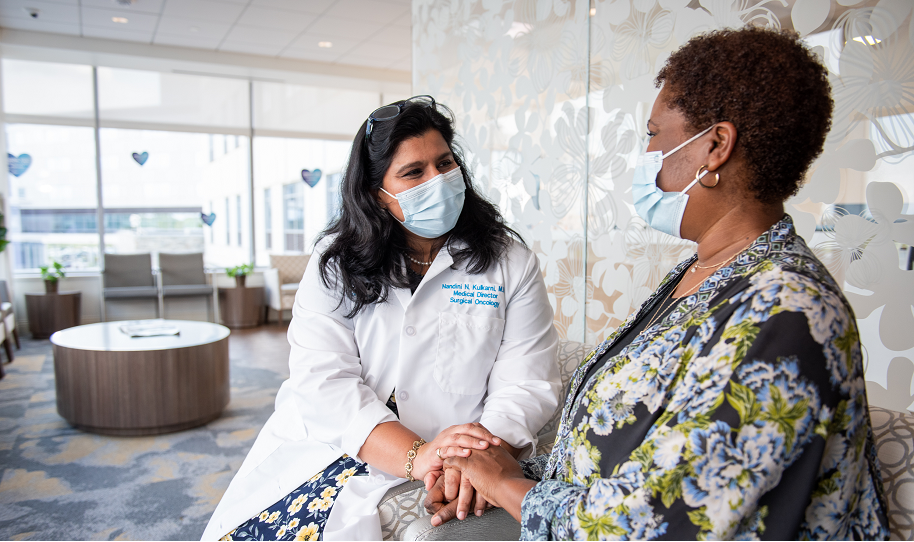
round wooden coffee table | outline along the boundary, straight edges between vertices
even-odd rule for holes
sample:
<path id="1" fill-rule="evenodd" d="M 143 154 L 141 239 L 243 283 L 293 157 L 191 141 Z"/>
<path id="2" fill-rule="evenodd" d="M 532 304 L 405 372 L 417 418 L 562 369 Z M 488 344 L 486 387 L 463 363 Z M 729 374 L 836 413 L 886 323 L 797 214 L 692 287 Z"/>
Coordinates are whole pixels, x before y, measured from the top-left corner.
<path id="1" fill-rule="evenodd" d="M 180 335 L 145 337 L 130 337 L 119 329 L 128 322 L 112 322 L 83 325 L 56 332 L 49 338 L 53 346 L 58 413 L 72 425 L 80 429 L 96 433 L 122 436 L 149 435 L 178 431 L 205 424 L 219 416 L 229 401 L 229 378 L 228 329 L 221 325 L 198 321 L 158 320 L 180 328 Z"/>

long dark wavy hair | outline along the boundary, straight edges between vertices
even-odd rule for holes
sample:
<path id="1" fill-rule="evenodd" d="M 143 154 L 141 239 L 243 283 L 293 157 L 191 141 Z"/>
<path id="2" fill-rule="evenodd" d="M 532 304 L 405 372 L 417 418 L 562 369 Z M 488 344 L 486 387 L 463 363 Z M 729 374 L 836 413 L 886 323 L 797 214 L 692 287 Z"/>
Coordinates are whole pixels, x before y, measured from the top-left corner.
<path id="1" fill-rule="evenodd" d="M 392 119 L 373 122 L 370 140 L 365 139 L 367 119 L 354 138 L 349 160 L 341 184 L 341 212 L 320 235 L 318 239 L 333 238 L 318 260 L 320 276 L 324 286 L 341 292 L 340 305 L 348 298 L 351 308 L 345 317 L 352 318 L 370 304 L 386 302 L 391 288 L 409 288 L 409 281 L 404 263 L 411 250 L 403 227 L 376 199 L 376 194 L 399 146 L 405 140 L 422 136 L 432 130 L 438 131 L 446 142 L 462 172 L 466 188 L 464 205 L 455 227 L 449 232 L 448 249 L 454 261 L 452 268 L 465 266 L 470 274 L 481 274 L 504 255 L 513 238 L 522 243 L 521 236 L 507 225 L 496 207 L 485 199 L 475 190 L 459 145 L 454 140 L 454 114 L 447 106 L 413 102 L 405 102 L 399 115 Z M 455 241 L 462 241 L 463 248 L 454 248 Z"/>

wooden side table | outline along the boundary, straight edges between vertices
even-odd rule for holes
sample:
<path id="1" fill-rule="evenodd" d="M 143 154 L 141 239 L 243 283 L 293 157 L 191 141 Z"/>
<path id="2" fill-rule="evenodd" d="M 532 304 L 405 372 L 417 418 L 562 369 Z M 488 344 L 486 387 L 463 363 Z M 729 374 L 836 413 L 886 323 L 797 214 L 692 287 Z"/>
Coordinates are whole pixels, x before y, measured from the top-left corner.
<path id="1" fill-rule="evenodd" d="M 80 322 L 81 300 L 81 291 L 62 291 L 57 293 L 26 293 L 25 298 L 29 328 L 33 338 L 38 339 L 48 338 L 57 331 L 77 326 Z"/>
<path id="2" fill-rule="evenodd" d="M 232 328 L 244 328 L 257 326 L 263 324 L 264 308 L 264 289 L 261 285 L 255 287 L 233 288 L 219 288 L 219 306 L 223 325 Z"/>

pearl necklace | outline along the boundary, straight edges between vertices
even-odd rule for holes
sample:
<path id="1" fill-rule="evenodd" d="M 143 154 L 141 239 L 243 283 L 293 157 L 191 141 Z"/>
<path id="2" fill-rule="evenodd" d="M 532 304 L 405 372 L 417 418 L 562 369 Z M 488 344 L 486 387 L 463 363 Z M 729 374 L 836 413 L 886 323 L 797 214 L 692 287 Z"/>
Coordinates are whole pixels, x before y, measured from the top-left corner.
<path id="1" fill-rule="evenodd" d="M 422 262 L 415 259 L 409 256 L 407 256 L 408 259 L 414 263 L 421 266 L 429 266 L 434 262 Z"/>

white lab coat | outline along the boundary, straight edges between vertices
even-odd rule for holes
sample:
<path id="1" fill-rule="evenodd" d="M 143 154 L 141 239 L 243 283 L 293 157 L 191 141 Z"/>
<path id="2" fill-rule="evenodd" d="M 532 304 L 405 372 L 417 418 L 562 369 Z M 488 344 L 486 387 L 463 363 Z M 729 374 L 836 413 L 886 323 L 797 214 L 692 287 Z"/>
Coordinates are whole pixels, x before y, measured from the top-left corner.
<path id="1" fill-rule="evenodd" d="M 386 302 L 370 305 L 352 319 L 344 318 L 348 305 L 337 308 L 341 296 L 323 286 L 318 273 L 319 253 L 324 241 L 310 260 L 296 297 L 288 337 L 291 344 L 290 377 L 279 389 L 275 409 L 217 507 L 202 537 L 214 541 L 275 503 L 345 453 L 360 460 L 358 453 L 374 426 L 397 419 L 385 404 L 395 388 L 400 422 L 429 442 L 450 425 L 479 421 L 494 434 L 530 455 L 536 444 L 535 436 L 557 407 L 561 384 L 556 365 L 557 334 L 553 327 L 553 314 L 535 254 L 518 243 L 513 243 L 502 260 L 480 275 L 469 275 L 465 269 L 450 269 L 453 261 L 446 246 L 440 251 L 414 295 L 407 289 L 394 289 Z M 406 480 L 370 467 L 370 476 L 351 478 L 338 496 L 324 530 L 324 539 L 381 539 L 377 506 L 386 490 Z"/>

